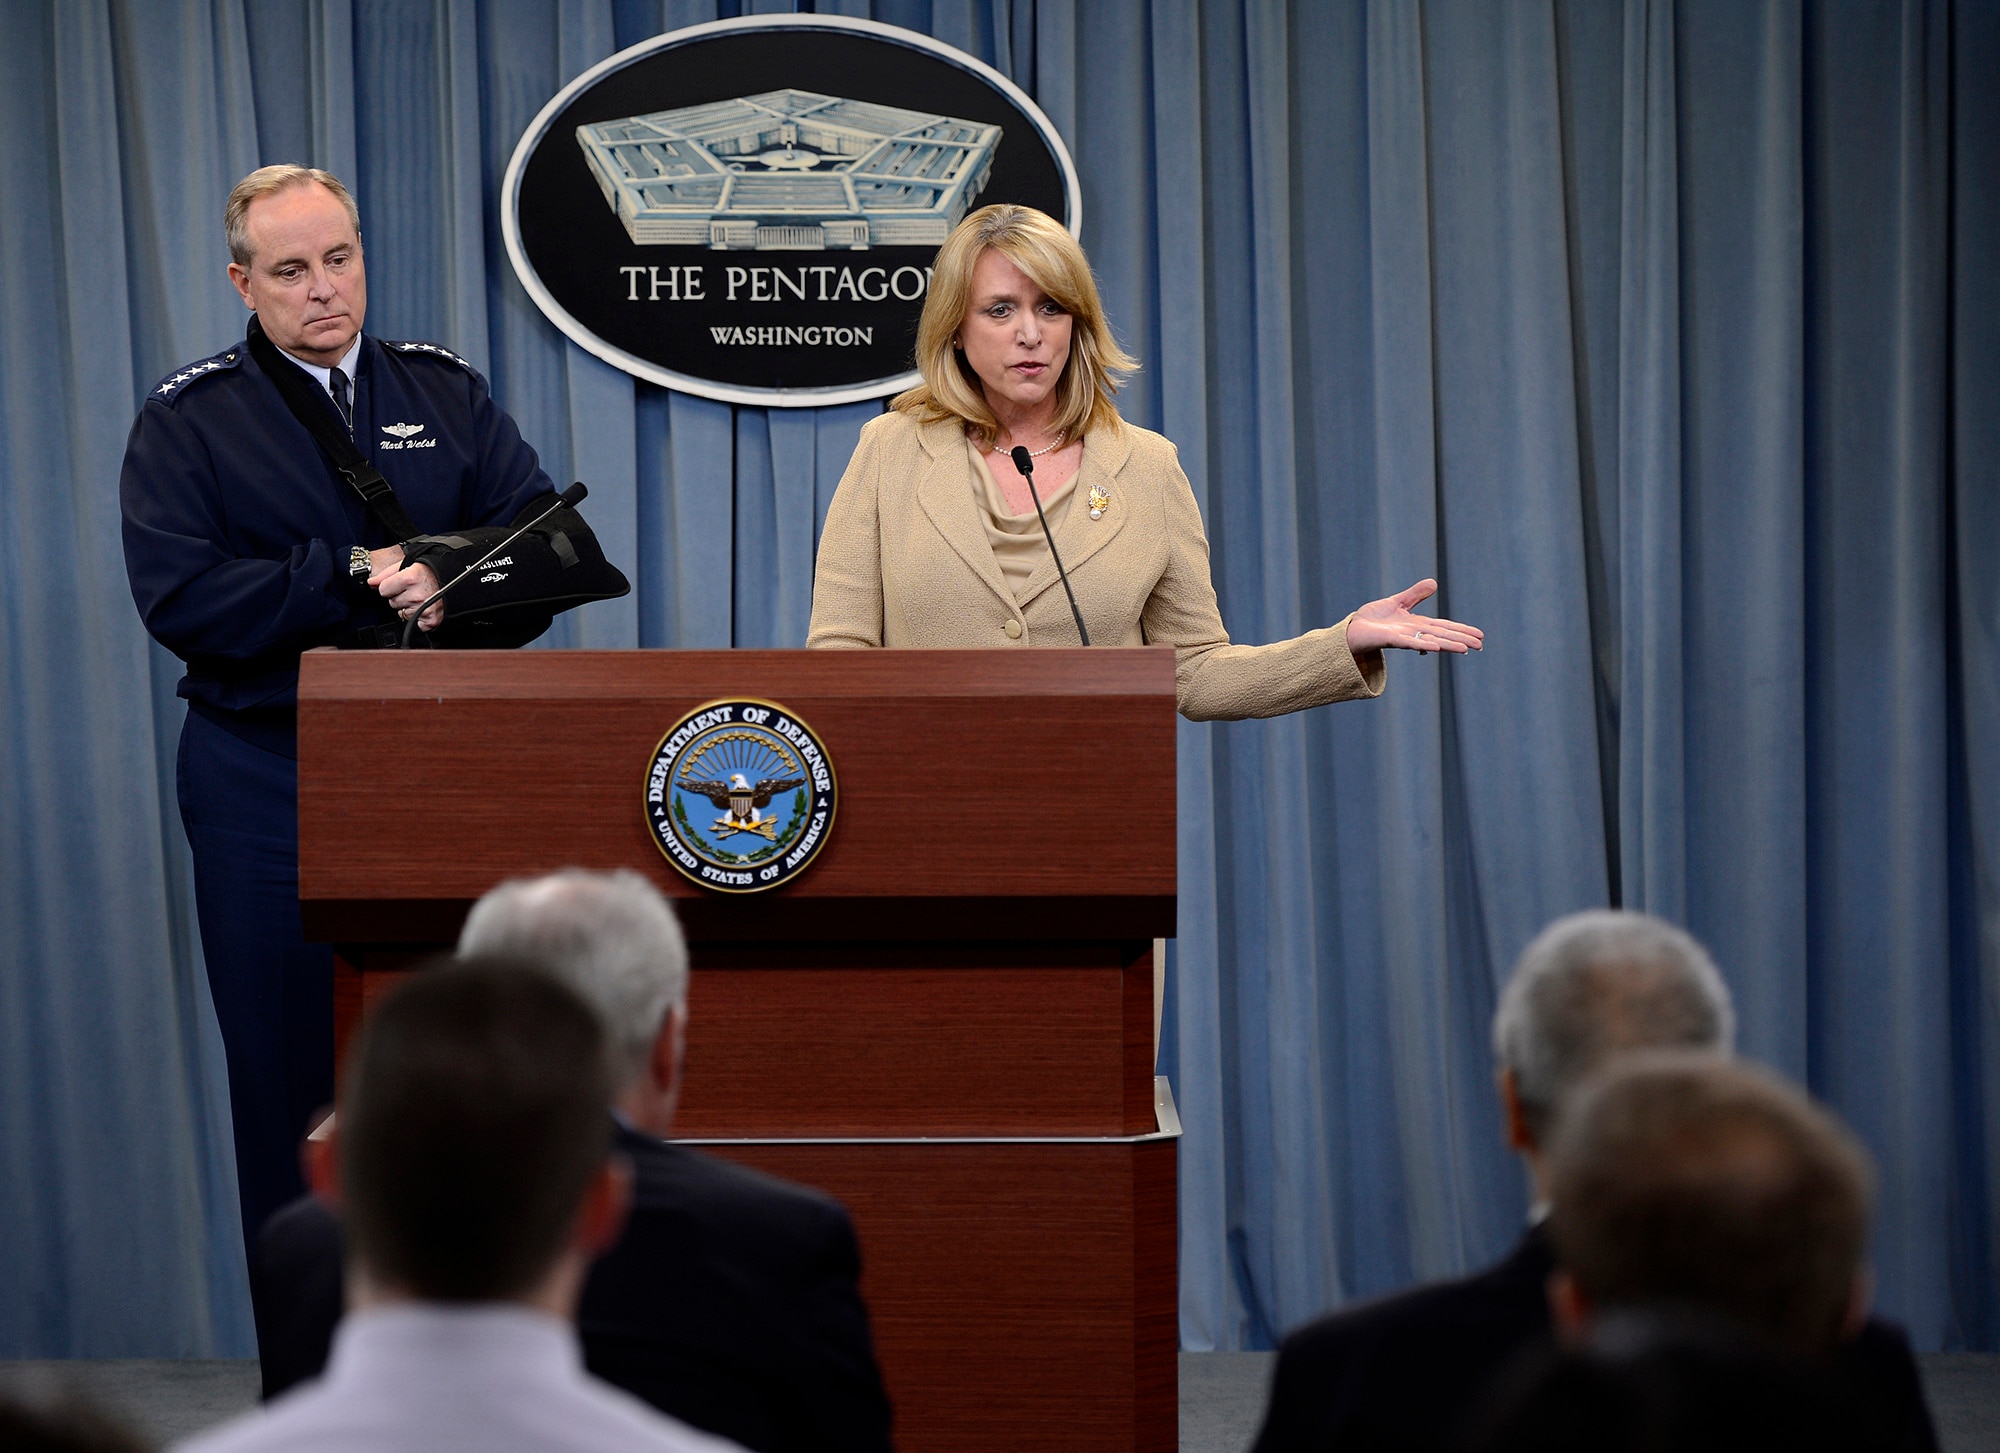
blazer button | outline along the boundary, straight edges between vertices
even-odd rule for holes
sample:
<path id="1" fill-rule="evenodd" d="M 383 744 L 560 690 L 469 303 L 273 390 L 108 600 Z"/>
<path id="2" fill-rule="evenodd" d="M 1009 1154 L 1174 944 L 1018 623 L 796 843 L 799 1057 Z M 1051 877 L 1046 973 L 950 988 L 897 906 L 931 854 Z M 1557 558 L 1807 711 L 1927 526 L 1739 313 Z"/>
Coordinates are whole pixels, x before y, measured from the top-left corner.
<path id="1" fill-rule="evenodd" d="M 1019 639 L 1022 635 L 1022 626 L 1017 620 L 1009 619 L 1003 624 L 1003 630 L 1010 639 Z"/>

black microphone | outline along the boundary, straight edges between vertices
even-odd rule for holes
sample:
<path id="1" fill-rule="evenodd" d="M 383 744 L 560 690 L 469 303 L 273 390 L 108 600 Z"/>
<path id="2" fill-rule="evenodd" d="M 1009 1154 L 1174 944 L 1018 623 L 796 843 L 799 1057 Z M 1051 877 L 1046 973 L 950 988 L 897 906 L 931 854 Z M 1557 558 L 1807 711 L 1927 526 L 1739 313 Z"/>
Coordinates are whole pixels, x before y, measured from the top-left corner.
<path id="1" fill-rule="evenodd" d="M 1090 639 L 1072 590 L 1032 479 L 1033 459 L 1026 447 L 1017 445 L 1011 451 L 1011 458 L 1027 484 L 1072 612 L 1083 646 L 1089 647 Z"/>
<path id="2" fill-rule="evenodd" d="M 503 553 L 523 535 L 563 507 L 576 508 L 587 496 L 587 487 L 578 480 L 561 492 L 556 501 L 527 523 L 517 529 L 496 547 L 483 553 L 479 560 L 467 565 L 453 580 L 442 586 L 408 617 L 402 635 L 399 649 L 409 649 L 419 621 L 428 608 L 490 559 Z"/>

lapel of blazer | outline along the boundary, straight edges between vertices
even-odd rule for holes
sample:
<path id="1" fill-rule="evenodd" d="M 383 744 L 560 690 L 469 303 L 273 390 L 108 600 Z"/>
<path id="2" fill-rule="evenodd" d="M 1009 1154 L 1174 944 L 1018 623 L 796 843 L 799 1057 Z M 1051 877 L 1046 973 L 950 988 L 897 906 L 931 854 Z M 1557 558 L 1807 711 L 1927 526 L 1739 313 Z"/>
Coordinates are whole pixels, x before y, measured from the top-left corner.
<path id="1" fill-rule="evenodd" d="M 1074 577 L 1081 564 L 1108 545 L 1123 529 L 1130 513 L 1130 502 L 1122 497 L 1117 478 L 1131 457 L 1130 442 L 1122 430 L 1100 430 L 1086 436 L 1084 454 L 1066 510 L 1050 523 L 1065 568 Z M 1029 581 L 1020 604 L 1023 611 L 1040 595 L 1059 581 L 1052 558 L 1036 569 Z M 1104 488 L 1112 500 L 1101 520 L 1090 520 L 1088 497 L 1093 484 Z"/>
<path id="2" fill-rule="evenodd" d="M 962 426 L 949 420 L 921 426 L 918 437 L 927 457 L 917 491 L 918 500 L 935 527 L 972 570 L 1014 613 L 1017 607 L 989 543 L 973 492 L 972 468 Z"/>

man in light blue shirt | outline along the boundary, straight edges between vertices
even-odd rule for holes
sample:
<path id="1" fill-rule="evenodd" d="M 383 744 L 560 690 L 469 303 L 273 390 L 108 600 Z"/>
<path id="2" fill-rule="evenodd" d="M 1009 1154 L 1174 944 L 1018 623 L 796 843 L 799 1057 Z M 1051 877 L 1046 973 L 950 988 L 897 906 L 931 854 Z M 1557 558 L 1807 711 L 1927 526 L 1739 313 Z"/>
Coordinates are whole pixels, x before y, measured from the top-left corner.
<path id="1" fill-rule="evenodd" d="M 443 973 L 419 974 L 376 1009 L 364 1027 L 343 1088 L 335 1135 L 314 1176 L 343 1206 L 349 1242 L 349 1313 L 337 1335 L 326 1375 L 185 1446 L 194 1453 L 259 1453 L 263 1450 L 550 1450 L 573 1453 L 742 1453 L 737 1445 L 696 1432 L 586 1374 L 571 1320 L 589 1261 L 618 1239 L 629 1194 L 630 1169 L 610 1154 L 611 1061 L 599 1018 L 573 991 L 536 969 L 499 959 L 474 959 Z"/>

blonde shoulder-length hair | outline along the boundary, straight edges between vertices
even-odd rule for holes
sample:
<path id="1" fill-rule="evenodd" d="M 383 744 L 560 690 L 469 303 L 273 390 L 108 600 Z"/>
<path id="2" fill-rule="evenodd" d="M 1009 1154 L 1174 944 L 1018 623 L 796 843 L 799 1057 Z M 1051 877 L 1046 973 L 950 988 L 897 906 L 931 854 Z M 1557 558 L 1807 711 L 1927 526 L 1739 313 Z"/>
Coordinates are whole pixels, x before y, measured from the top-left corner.
<path id="1" fill-rule="evenodd" d="M 918 330 L 916 362 L 924 382 L 892 400 L 894 408 L 928 422 L 958 419 L 988 445 L 996 441 L 998 425 L 978 379 L 955 342 L 970 305 L 974 267 L 986 249 L 998 250 L 1073 319 L 1069 356 L 1057 384 L 1056 426 L 1066 444 L 1097 428 L 1117 428 L 1121 421 L 1112 396 L 1138 364 L 1117 343 L 1108 326 L 1087 257 L 1077 240 L 1055 219 L 1038 210 L 1014 204 L 996 204 L 973 211 L 952 232 L 938 252 Z"/>

